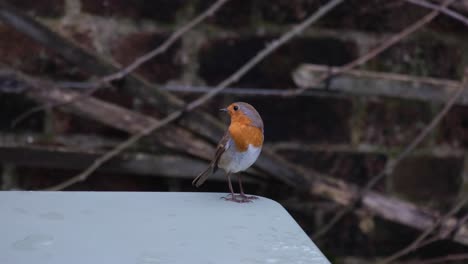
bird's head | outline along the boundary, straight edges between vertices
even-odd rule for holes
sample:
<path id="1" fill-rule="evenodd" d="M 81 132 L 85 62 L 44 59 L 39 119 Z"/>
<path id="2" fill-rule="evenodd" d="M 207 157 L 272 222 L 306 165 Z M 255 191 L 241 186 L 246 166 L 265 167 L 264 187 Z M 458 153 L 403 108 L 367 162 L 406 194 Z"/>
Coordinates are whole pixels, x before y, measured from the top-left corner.
<path id="1" fill-rule="evenodd" d="M 226 112 L 230 115 L 231 119 L 231 123 L 235 123 L 238 122 L 242 124 L 254 126 L 259 128 L 263 130 L 263 122 L 259 114 L 253 106 L 247 103 L 243 102 L 235 102 L 230 105 L 226 108 L 225 108 L 219 110 Z"/>

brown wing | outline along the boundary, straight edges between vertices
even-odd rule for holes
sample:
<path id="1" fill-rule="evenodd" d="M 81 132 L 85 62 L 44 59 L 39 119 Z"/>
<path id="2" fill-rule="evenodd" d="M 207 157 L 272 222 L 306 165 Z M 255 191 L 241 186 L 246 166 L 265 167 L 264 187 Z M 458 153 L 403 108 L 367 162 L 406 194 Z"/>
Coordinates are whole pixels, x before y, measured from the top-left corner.
<path id="1" fill-rule="evenodd" d="M 230 137 L 229 136 L 229 131 L 226 131 L 225 135 L 223 137 L 218 145 L 212 162 L 208 168 L 197 176 L 193 181 L 192 184 L 193 185 L 197 187 L 201 186 L 206 180 L 208 176 L 216 172 L 218 168 L 218 163 L 221 156 L 227 148 L 228 147 Z"/>
<path id="2" fill-rule="evenodd" d="M 218 163 L 221 156 L 229 146 L 227 145 L 230 143 L 229 140 L 230 139 L 229 130 L 228 129 L 221 140 L 218 145 L 216 150 L 212 165 L 213 168 L 212 173 L 214 173 L 217 171 L 218 167 Z"/>

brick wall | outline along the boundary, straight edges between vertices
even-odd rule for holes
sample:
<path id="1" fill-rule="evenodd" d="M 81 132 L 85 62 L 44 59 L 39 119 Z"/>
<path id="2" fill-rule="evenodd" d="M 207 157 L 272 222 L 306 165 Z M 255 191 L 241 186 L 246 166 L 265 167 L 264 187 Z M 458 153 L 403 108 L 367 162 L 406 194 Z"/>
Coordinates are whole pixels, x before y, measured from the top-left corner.
<path id="1" fill-rule="evenodd" d="M 255 104 L 265 117 L 267 142 L 271 144 L 291 141 L 295 142 L 360 145 L 370 145 L 383 150 L 363 154 L 356 150 L 349 153 L 332 153 L 331 163 L 335 164 L 343 155 L 355 168 L 341 169 L 337 176 L 354 178 L 358 182 L 364 182 L 367 160 L 363 156 L 376 160 L 386 159 L 393 154 L 384 149 L 402 147 L 420 132 L 440 106 L 421 102 L 379 98 L 364 100 L 357 98 L 319 98 L 315 97 L 283 98 L 243 97 L 226 95 L 218 97 L 217 103 L 211 103 L 207 109 L 234 100 L 244 100 Z M 293 23 L 298 22 L 320 5 L 320 1 L 254 1 L 232 1 L 204 23 L 191 32 L 164 54 L 142 66 L 137 72 L 155 83 L 187 83 L 203 85 L 215 85 L 234 71 Z M 160 44 L 172 31 L 189 18 L 205 9 L 213 1 L 131 1 L 111 0 L 99 1 L 77 0 L 54 0 L 46 4 L 26 0 L 9 2 L 81 45 L 122 66 Z M 427 13 L 420 8 L 400 2 L 388 3 L 384 1 L 350 1 L 332 12 L 304 34 L 273 54 L 239 81 L 235 87 L 286 89 L 295 87 L 290 74 L 301 62 L 330 65 L 342 65 L 363 54 L 380 39 L 402 28 Z M 440 17 L 427 28 L 405 40 L 366 65 L 367 69 L 455 79 L 459 78 L 467 56 L 463 46 L 465 28 L 445 17 Z M 0 61 L 35 75 L 45 75 L 52 79 L 83 80 L 89 76 L 56 54 L 6 26 L 0 26 Z M 465 107 L 456 107 L 427 142 L 426 146 L 466 147 Z M 321 166 L 322 151 L 305 154 L 283 146 L 282 152 L 294 159 L 314 158 L 313 167 L 335 174 Z M 4 128 L 9 118 L 18 112 L 6 104 L 2 104 L 9 112 L 2 121 Z M 30 128 L 38 128 L 38 120 L 30 119 Z M 119 97 L 108 92 L 101 95 L 107 99 Z M 356 171 L 356 176 L 350 176 L 349 171 Z"/>
<path id="2" fill-rule="evenodd" d="M 348 96 L 303 96 L 295 98 L 220 95 L 203 107 L 207 111 L 214 112 L 225 103 L 239 100 L 248 101 L 255 105 L 264 117 L 267 144 L 291 160 L 324 173 L 362 185 L 382 169 L 386 161 L 392 158 L 421 131 L 442 105 L 418 101 L 389 98 L 368 98 Z M 164 54 L 139 68 L 137 72 L 150 81 L 160 84 L 191 84 L 211 87 L 225 78 L 291 25 L 300 21 L 324 2 L 315 0 L 273 1 L 232 1 L 202 25 L 187 34 Z M 160 44 L 176 28 L 206 8 L 212 1 L 201 0 L 197 1 L 167 0 L 162 1 L 86 0 L 52 0 L 48 1 L 10 0 L 12 4 L 82 46 L 118 65 L 124 65 Z M 342 65 L 362 55 L 382 39 L 400 30 L 428 12 L 400 1 L 367 0 L 363 1 L 349 1 L 330 13 L 315 26 L 267 58 L 238 82 L 235 86 L 241 88 L 291 89 L 295 87 L 290 73 L 302 63 Z M 464 106 L 458 106 L 451 110 L 442 123 L 423 144 L 423 148 L 395 169 L 392 175 L 376 189 L 394 193 L 406 199 L 440 208 L 453 200 L 459 192 L 468 190 L 463 152 L 468 146 L 468 109 Z M 466 28 L 446 17 L 439 17 L 427 27 L 398 44 L 364 66 L 364 69 L 394 72 L 458 80 L 468 57 Z M 0 63 L 11 65 L 24 72 L 57 80 L 86 80 L 90 75 L 58 55 L 0 23 Z M 113 136 L 121 139 L 123 135 L 101 125 L 56 111 L 34 115 L 12 131 L 9 125 L 14 118 L 34 104 L 21 96 L 0 94 L 0 128 L 6 132 L 43 131 L 48 129 L 57 134 L 90 133 Z M 129 189 L 141 190 L 148 180 L 136 183 L 128 178 L 115 181 L 113 188 L 98 177 L 93 184 L 114 189 Z M 135 105 L 132 100 L 114 91 L 102 91 L 97 96 L 127 106 Z M 190 94 L 177 94 L 187 100 L 195 97 Z"/>

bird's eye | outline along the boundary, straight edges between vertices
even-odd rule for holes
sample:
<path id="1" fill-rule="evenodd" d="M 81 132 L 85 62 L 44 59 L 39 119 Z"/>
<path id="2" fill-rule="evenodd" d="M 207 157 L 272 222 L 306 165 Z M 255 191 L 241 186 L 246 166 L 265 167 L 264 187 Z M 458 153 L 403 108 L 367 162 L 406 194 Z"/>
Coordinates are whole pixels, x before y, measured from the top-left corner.
<path id="1" fill-rule="evenodd" d="M 236 105 L 233 107 L 234 111 L 236 111 L 240 108 Z"/>

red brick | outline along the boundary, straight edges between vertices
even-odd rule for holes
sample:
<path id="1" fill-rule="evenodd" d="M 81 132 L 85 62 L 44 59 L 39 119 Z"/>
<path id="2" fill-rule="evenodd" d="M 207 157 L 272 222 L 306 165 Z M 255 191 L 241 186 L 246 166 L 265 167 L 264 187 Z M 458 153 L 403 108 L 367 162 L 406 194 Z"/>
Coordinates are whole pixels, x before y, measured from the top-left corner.
<path id="1" fill-rule="evenodd" d="M 21 10 L 33 15 L 42 16 L 58 17 L 64 14 L 64 0 L 49 0 L 44 3 L 45 1 L 20 0 L 6 0 L 11 4 Z"/>
<path id="2" fill-rule="evenodd" d="M 232 28 L 237 29 L 240 27 L 250 27 L 252 22 L 252 15 L 256 7 L 257 1 L 229 1 L 211 17 L 207 19 L 207 22 L 228 28 Z M 197 8 L 197 12 L 200 13 L 207 9 L 210 5 L 215 2 L 212 0 L 203 0 L 198 4 Z"/>
<path id="3" fill-rule="evenodd" d="M 123 65 L 127 65 L 134 61 L 136 58 L 158 47 L 168 36 L 164 35 L 145 32 L 147 33 L 141 33 L 131 34 L 117 41 L 112 48 L 112 54 L 117 61 Z M 181 66 L 176 61 L 176 54 L 181 44 L 175 43 L 170 49 L 154 58 L 137 69 L 137 73 L 141 74 L 149 80 L 162 83 L 180 76 L 181 70 Z"/>
<path id="4" fill-rule="evenodd" d="M 257 2 L 257 6 L 263 19 L 270 22 L 277 23 L 296 23 L 301 21 L 321 6 L 322 1 L 314 0 L 282 0 L 272 1 L 262 0 Z"/>
<path id="5" fill-rule="evenodd" d="M 70 79 L 75 80 L 84 78 L 82 72 L 78 70 L 74 66 L 63 59 L 54 52 L 44 48 L 28 37 L 8 27 L 0 26 L 0 62 L 27 73 L 35 75 L 48 75 L 49 77 L 61 79 Z"/>
<path id="6" fill-rule="evenodd" d="M 122 0 L 81 0 L 82 4 L 82 11 L 97 15 L 110 16 L 129 17 L 135 19 L 145 18 L 163 22 L 170 23 L 175 21 L 178 10 L 184 6 L 185 1 L 181 0 L 166 0 L 154 1 L 136 0 L 132 1 Z"/>
<path id="7" fill-rule="evenodd" d="M 438 143 L 451 145 L 457 147 L 461 147 L 468 148 L 468 107 L 464 106 L 457 106 L 452 108 L 442 121 L 439 127 L 438 138 Z"/>
<path id="8" fill-rule="evenodd" d="M 409 157 L 398 164 L 390 177 L 391 185 L 393 191 L 408 199 L 415 201 L 438 206 L 449 205 L 457 196 L 461 186 L 461 172 L 463 165 L 463 159 L 459 158 L 440 158 L 425 156 Z"/>
<path id="9" fill-rule="evenodd" d="M 39 55 L 42 53 L 45 53 L 45 49 L 38 45 L 22 34 L 8 27 L 0 26 L 0 61 L 5 64 L 6 64 L 26 70 L 33 70 L 37 68 L 37 63 L 39 59 Z"/>
<path id="10" fill-rule="evenodd" d="M 411 24 L 429 12 L 424 9 L 402 1 L 370 0 L 352 0 L 345 1 L 334 9 L 318 22 L 320 26 L 337 28 L 342 29 L 352 29 L 364 31 L 377 32 L 399 31 Z"/>

